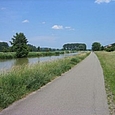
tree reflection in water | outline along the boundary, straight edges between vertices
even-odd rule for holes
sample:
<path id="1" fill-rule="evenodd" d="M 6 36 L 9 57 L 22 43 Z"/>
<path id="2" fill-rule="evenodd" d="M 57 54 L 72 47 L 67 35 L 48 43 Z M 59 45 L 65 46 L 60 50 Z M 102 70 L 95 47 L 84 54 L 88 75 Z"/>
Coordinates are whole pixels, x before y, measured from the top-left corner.
<path id="1" fill-rule="evenodd" d="M 27 65 L 29 63 L 29 59 L 27 58 L 19 58 L 17 59 L 16 59 L 14 64 L 15 66 L 22 65 Z"/>

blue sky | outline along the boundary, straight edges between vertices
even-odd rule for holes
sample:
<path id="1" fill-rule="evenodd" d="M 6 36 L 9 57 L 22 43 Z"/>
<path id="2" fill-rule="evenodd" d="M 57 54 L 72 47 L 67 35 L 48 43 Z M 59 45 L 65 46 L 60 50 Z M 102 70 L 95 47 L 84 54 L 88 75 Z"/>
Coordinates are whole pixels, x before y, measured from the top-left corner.
<path id="1" fill-rule="evenodd" d="M 58 48 L 62 48 L 63 44 L 68 43 L 85 43 L 87 46 L 87 48 L 91 48 L 93 42 L 99 42 L 103 45 L 105 45 L 110 44 L 115 42 L 115 0 L 0 0 L 0 41 L 4 41 L 9 43 L 9 42 L 13 36 L 17 33 L 23 32 L 28 40 L 28 44 L 29 43 L 36 46 L 45 47 Z"/>

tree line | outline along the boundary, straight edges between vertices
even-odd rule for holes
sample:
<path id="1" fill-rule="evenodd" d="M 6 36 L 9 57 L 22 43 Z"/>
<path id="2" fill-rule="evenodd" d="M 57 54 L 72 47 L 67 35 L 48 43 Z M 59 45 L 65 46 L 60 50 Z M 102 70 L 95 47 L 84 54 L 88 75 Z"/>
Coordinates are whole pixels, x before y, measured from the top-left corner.
<path id="1" fill-rule="evenodd" d="M 0 42 L 0 52 L 13 52 L 12 46 L 11 48 L 7 42 Z M 31 52 L 36 51 L 34 52 L 39 51 L 40 51 L 40 47 L 39 46 L 37 47 L 33 45 L 29 44 L 27 44 L 28 46 L 28 50 Z"/>
<path id="2" fill-rule="evenodd" d="M 16 57 L 20 58 L 25 57 L 27 57 L 28 53 L 30 52 L 45 51 L 55 51 L 59 49 L 44 48 L 40 48 L 39 46 L 37 47 L 33 45 L 29 44 L 28 45 L 28 40 L 27 40 L 25 35 L 22 33 L 16 33 L 16 35 L 14 35 L 10 42 L 11 46 L 9 46 L 7 42 L 0 42 L 0 52 L 16 52 Z"/>
<path id="3" fill-rule="evenodd" d="M 64 50 L 72 50 L 85 51 L 86 49 L 86 44 L 80 43 L 72 43 L 70 44 L 64 44 L 63 47 Z"/>
<path id="4" fill-rule="evenodd" d="M 27 57 L 28 53 L 31 51 L 39 51 L 40 48 L 39 47 L 37 48 L 34 46 L 30 44 L 26 44 L 28 43 L 28 41 L 23 33 L 15 33 L 17 34 L 13 36 L 13 39 L 12 37 L 10 42 L 11 46 L 7 45 L 9 44 L 5 42 L 0 42 L 0 52 L 16 52 L 16 57 L 18 58 Z"/>
<path id="5" fill-rule="evenodd" d="M 9 50 L 9 46 L 7 42 L 0 42 L 0 52 L 4 52 Z"/>
<path id="6" fill-rule="evenodd" d="M 16 35 L 14 35 L 10 42 L 11 46 L 7 45 L 9 44 L 5 42 L 0 42 L 0 52 L 8 52 L 8 51 L 12 52 L 16 52 L 16 57 L 18 58 L 27 57 L 28 53 L 31 51 L 55 51 L 55 49 L 47 48 L 40 48 L 39 46 L 36 48 L 37 47 L 30 44 L 28 44 L 28 41 L 23 33 L 16 33 Z M 64 44 L 63 46 L 63 50 L 70 50 L 85 51 L 86 49 L 86 44 L 80 43 L 70 43 L 72 44 L 67 43 L 69 44 Z M 102 45 L 98 42 L 94 42 L 92 45 L 92 50 L 95 51 L 99 51 L 103 50 L 110 51 L 115 51 L 115 43 L 107 46 L 100 46 Z"/>
<path id="7" fill-rule="evenodd" d="M 109 52 L 114 51 L 115 51 L 115 43 L 104 46 L 103 46 L 98 42 L 94 42 L 92 45 L 92 50 L 95 51 L 103 51 L 104 50 Z"/>

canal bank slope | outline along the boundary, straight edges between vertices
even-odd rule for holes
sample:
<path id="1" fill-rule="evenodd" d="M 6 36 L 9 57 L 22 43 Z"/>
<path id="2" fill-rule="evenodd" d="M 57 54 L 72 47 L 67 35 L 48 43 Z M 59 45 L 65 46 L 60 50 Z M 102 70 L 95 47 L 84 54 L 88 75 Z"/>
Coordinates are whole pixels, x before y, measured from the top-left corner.
<path id="1" fill-rule="evenodd" d="M 104 83 L 104 79 L 102 69 L 98 60 L 95 54 L 91 53 L 88 57 L 72 69 L 64 74 L 59 78 L 55 79 L 52 83 L 49 84 L 37 91 L 26 97 L 26 98 L 19 101 L 15 103 L 8 108 L 4 110 L 0 113 L 0 115 L 109 115 L 109 112 L 107 103 L 105 90 Z"/>

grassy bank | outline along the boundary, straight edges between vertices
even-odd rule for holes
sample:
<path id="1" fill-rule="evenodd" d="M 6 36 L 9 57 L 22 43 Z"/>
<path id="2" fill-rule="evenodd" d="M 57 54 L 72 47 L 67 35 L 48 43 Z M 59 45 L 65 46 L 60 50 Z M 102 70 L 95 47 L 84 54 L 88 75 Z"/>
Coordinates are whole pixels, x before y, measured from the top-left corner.
<path id="1" fill-rule="evenodd" d="M 96 52 L 97 56 L 98 56 L 102 66 L 105 78 L 106 92 L 107 92 L 108 100 L 109 109 L 111 110 L 111 115 L 112 115 L 114 110 L 112 109 L 115 109 L 115 105 L 114 107 L 115 103 L 115 52 Z"/>
<path id="2" fill-rule="evenodd" d="M 50 51 L 48 52 L 29 52 L 28 57 L 34 57 L 47 56 L 53 56 L 61 54 L 64 54 L 64 51 Z"/>
<path id="3" fill-rule="evenodd" d="M 59 51 L 51 51 L 47 52 L 29 52 L 28 57 L 34 57 L 47 56 L 52 56 L 66 53 L 70 53 L 69 52 Z M 16 53 L 14 52 L 0 52 L 0 59 L 11 59 L 16 58 Z"/>
<path id="4" fill-rule="evenodd" d="M 75 56 L 69 57 L 62 59 L 57 60 L 50 62 L 46 62 L 34 65 L 28 66 L 26 65 L 25 67 L 24 65 L 20 67 L 21 66 L 18 66 L 14 68 L 9 72 L 5 74 L 0 75 L 0 108 L 2 109 L 7 107 L 15 101 L 23 97 L 29 93 L 38 89 L 49 82 L 56 78 L 58 76 L 72 68 L 75 65 L 85 58 L 90 53 L 82 53 L 80 54 Z"/>
<path id="5" fill-rule="evenodd" d="M 11 59 L 16 58 L 15 52 L 7 52 L 3 53 L 5 52 L 0 52 L 0 59 Z"/>

